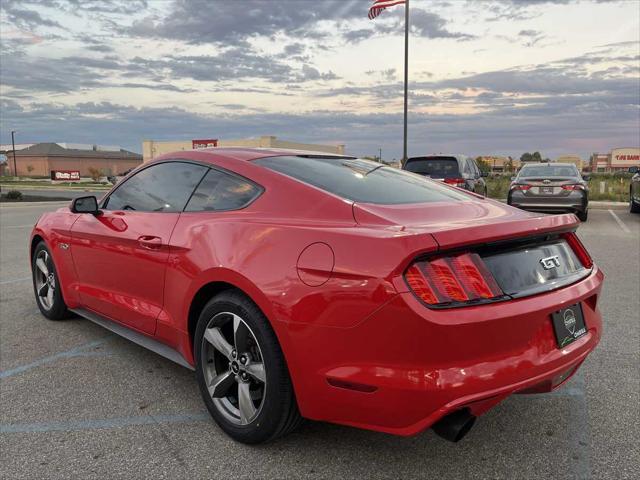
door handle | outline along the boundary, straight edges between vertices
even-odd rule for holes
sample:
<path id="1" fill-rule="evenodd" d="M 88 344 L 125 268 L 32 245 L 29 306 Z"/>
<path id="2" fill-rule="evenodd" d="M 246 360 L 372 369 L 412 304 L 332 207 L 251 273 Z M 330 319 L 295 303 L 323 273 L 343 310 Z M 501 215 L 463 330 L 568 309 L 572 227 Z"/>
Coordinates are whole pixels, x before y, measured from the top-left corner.
<path id="1" fill-rule="evenodd" d="M 162 240 L 160 237 L 147 235 L 143 235 L 138 238 L 138 242 L 140 246 L 146 249 L 159 249 L 162 245 Z"/>

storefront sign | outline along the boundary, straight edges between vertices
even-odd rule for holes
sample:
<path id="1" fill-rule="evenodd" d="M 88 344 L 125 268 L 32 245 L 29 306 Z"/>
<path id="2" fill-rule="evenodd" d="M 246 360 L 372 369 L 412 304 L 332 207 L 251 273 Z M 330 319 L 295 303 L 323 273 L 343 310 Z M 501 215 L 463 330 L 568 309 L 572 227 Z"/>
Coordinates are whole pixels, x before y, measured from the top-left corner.
<path id="1" fill-rule="evenodd" d="M 51 180 L 56 181 L 80 181 L 80 171 L 76 170 L 59 170 L 55 171 L 51 170 Z"/>
<path id="2" fill-rule="evenodd" d="M 200 139 L 198 140 L 192 140 L 192 147 L 193 149 L 197 149 L 208 148 L 217 147 L 218 141 L 218 139 Z"/>

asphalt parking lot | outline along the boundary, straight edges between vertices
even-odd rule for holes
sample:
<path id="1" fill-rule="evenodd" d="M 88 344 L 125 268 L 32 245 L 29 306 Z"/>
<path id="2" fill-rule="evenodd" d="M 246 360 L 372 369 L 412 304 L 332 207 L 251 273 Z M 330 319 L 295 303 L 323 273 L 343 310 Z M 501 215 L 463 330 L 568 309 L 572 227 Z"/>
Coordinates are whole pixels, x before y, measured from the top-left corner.
<path id="1" fill-rule="evenodd" d="M 46 321 L 40 314 L 33 298 L 26 241 L 38 214 L 61 205 L 0 205 L 0 478 L 326 478 L 594 478 L 640 478 L 640 216 L 621 210 L 591 210 L 589 221 L 582 225 L 578 233 L 608 278 L 599 304 L 604 318 L 604 336 L 597 350 L 588 358 L 580 373 L 559 391 L 550 394 L 513 396 L 479 419 L 471 433 L 459 444 L 447 443 L 429 431 L 410 439 L 309 421 L 299 431 L 277 442 L 253 448 L 232 442 L 210 419 L 200 398 L 193 373 L 80 318 L 59 322 Z"/>

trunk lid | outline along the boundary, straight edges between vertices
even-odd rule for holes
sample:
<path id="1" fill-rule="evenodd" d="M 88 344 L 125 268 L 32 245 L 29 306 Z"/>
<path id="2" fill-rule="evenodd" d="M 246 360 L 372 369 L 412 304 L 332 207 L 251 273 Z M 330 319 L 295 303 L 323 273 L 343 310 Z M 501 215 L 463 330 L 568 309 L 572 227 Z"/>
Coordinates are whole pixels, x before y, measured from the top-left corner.
<path id="1" fill-rule="evenodd" d="M 575 216 L 571 214 L 549 216 L 523 211 L 496 201 L 482 198 L 474 199 L 471 193 L 469 201 L 453 202 L 439 202 L 404 205 L 384 205 L 355 203 L 353 206 L 354 220 L 361 225 L 380 226 L 401 226 L 406 233 L 430 233 L 441 249 L 448 249 L 527 236 L 537 236 L 552 232 L 571 230 L 577 228 L 579 222 Z"/>
<path id="2" fill-rule="evenodd" d="M 550 195 L 569 195 L 570 191 L 562 188 L 565 185 L 574 185 L 581 182 L 575 178 L 541 177 L 539 178 L 525 178 L 518 181 L 518 184 L 531 186 L 531 188 L 523 192 L 525 196 Z"/>

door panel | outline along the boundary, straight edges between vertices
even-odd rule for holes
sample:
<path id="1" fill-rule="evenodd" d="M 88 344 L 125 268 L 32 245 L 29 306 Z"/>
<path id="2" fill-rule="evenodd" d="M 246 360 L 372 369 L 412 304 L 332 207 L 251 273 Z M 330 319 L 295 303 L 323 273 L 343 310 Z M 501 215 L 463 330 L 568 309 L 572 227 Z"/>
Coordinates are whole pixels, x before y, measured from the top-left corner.
<path id="1" fill-rule="evenodd" d="M 80 301 L 88 308 L 146 333 L 154 333 L 157 318 L 163 306 L 164 278 L 169 251 L 169 240 L 180 213 L 159 213 L 128 211 L 104 211 L 102 215 L 96 216 L 83 213 L 73 226 L 71 251 L 79 282 Z"/>

